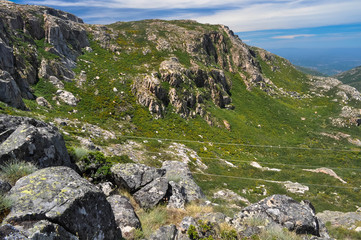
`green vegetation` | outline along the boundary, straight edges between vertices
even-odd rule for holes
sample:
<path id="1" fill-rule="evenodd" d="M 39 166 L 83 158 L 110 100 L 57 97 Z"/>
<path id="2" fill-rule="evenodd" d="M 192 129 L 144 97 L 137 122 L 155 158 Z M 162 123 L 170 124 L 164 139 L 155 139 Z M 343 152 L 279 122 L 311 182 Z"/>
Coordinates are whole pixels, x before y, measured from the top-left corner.
<path id="1" fill-rule="evenodd" d="M 344 72 L 343 72 L 334 76 L 334 77 L 338 79 L 344 83 L 354 87 L 359 91 L 361 91 L 361 66 L 360 66 Z"/>
<path id="2" fill-rule="evenodd" d="M 12 185 L 14 185 L 18 179 L 19 179 L 36 171 L 37 167 L 33 164 L 29 162 L 26 162 L 18 160 L 11 160 L 1 165 L 0 166 L 0 177 L 11 184 Z"/>
<path id="3" fill-rule="evenodd" d="M 90 44 L 93 51 L 79 56 L 75 71 L 78 77 L 81 71 L 86 72 L 86 80 L 81 86 L 77 81 L 65 82 L 65 90 L 72 92 L 80 101 L 76 107 L 63 104 L 57 105 L 53 98 L 56 88 L 45 79 L 41 79 L 33 88 L 35 95 L 45 97 L 54 108 L 40 107 L 30 100 L 24 100 L 30 111 L 22 112 L 0 103 L 2 113 L 40 118 L 48 122 L 52 121 L 56 118 L 68 119 L 69 124 L 58 127 L 69 135 L 64 135 L 68 149 L 73 148 L 74 159 L 84 161 L 86 167 L 93 159 L 101 166 L 87 177 L 93 177 L 99 173 L 107 175 L 111 164 L 131 161 L 127 156 L 110 158 L 78 149 L 79 141 L 76 137 L 91 138 L 94 143 L 104 149 L 114 144 L 121 144 L 132 141 L 142 146 L 139 150 L 143 151 L 144 163 L 160 167 L 161 160 L 172 160 L 172 155 L 166 153 L 171 142 L 178 142 L 195 151 L 199 157 L 209 168 L 203 172 L 215 175 L 205 175 L 198 172 L 193 175 L 207 196 L 211 196 L 215 189 L 227 188 L 253 202 L 264 198 L 263 192 L 267 190 L 267 194 L 286 194 L 298 200 L 309 199 L 318 211 L 327 210 L 353 211 L 361 199 L 360 190 L 361 180 L 359 176 L 361 165 L 359 158 L 359 147 L 353 145 L 346 139 L 337 140 L 320 134 L 325 133 L 333 135 L 339 132 L 349 134 L 354 138 L 361 139 L 361 128 L 354 126 L 343 128 L 332 126 L 330 118 L 338 117 L 341 110 L 340 102 L 331 101 L 335 96 L 330 92 L 324 96 L 302 97 L 276 96 L 272 97 L 256 87 L 249 91 L 239 73 L 244 73 L 240 67 L 232 72 L 225 69 L 225 75 L 232 83 L 231 94 L 234 110 L 222 109 L 216 106 L 208 99 L 203 100 L 207 110 L 215 121 L 215 126 L 211 126 L 200 116 L 184 119 L 174 112 L 170 103 L 167 107 L 164 117 L 156 120 L 150 113 L 148 109 L 139 105 L 132 90 L 132 84 L 145 74 L 158 73 L 160 62 L 175 55 L 185 67 L 190 67 L 194 62 L 207 71 L 215 68 L 222 69 L 214 59 L 208 59 L 209 65 L 202 62 L 200 58 L 187 53 L 184 47 L 186 43 L 181 34 L 185 30 L 195 30 L 202 33 L 216 31 L 222 32 L 228 45 L 229 40 L 219 26 L 205 25 L 188 21 L 173 21 L 148 20 L 137 22 L 120 22 L 108 26 L 116 38 L 111 41 L 117 48 L 113 51 L 102 48 L 100 43 L 90 36 Z M 308 77 L 296 69 L 285 59 L 278 57 L 265 61 L 259 55 L 259 49 L 252 48 L 264 76 L 286 92 L 309 93 Z M 310 187 L 309 191 L 302 195 L 288 193 L 282 184 L 269 182 L 266 180 L 299 182 Z M 101 135 L 97 136 L 81 129 L 85 123 L 92 124 L 116 134 L 116 139 L 106 139 Z M 318 167 L 330 167 L 347 183 L 346 185 L 326 174 L 307 172 L 302 169 L 314 169 Z M 281 172 L 263 171 L 249 165 L 253 160 L 265 167 L 280 168 Z M 172 39 L 171 48 L 158 49 L 156 44 L 158 39 Z M 189 166 L 195 173 L 198 168 L 193 157 L 189 156 L 191 160 Z M 39 51 L 48 47 L 43 40 L 38 40 L 37 45 Z M 47 59 L 58 60 L 46 51 L 40 55 Z M 170 89 L 169 82 L 162 82 L 161 87 L 166 90 Z M 230 131 L 224 127 L 223 120 L 229 123 Z M 180 92 L 195 86 L 183 86 Z M 221 159 L 231 162 L 235 167 L 226 164 Z M 149 40 L 153 32 L 156 36 L 155 40 Z M 220 57 L 225 57 L 227 53 L 222 53 Z M 230 46 L 224 51 L 229 53 Z M 356 104 L 352 103 L 354 107 L 359 108 Z"/>
<path id="4" fill-rule="evenodd" d="M 338 227 L 332 226 L 330 222 L 327 222 L 325 225 L 329 232 L 330 237 L 337 239 L 361 239 L 361 232 L 355 232 L 357 231 L 347 229 L 343 227 Z M 359 225 L 361 225 L 360 223 Z"/>
<path id="5" fill-rule="evenodd" d="M 2 194 L 0 194 L 0 221 L 2 222 L 3 220 L 8 214 L 10 210 L 13 203 L 11 199 L 6 196 Z"/>

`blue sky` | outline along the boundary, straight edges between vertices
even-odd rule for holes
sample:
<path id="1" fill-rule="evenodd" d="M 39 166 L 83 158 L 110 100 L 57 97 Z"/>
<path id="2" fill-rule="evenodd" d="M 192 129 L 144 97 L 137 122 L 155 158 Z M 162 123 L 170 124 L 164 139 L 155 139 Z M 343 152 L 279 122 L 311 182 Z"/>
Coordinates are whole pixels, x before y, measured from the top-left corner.
<path id="1" fill-rule="evenodd" d="M 154 18 L 161 19 L 193 19 L 203 23 L 222 24 L 229 26 L 232 30 L 238 34 L 243 41 L 250 45 L 261 47 L 266 49 L 289 48 L 361 48 L 361 0 L 267 0 L 158 0 L 110 0 L 106 1 L 82 0 L 15 0 L 14 3 L 45 5 L 73 13 L 82 18 L 85 22 L 103 24 L 119 21 L 128 21 Z"/>

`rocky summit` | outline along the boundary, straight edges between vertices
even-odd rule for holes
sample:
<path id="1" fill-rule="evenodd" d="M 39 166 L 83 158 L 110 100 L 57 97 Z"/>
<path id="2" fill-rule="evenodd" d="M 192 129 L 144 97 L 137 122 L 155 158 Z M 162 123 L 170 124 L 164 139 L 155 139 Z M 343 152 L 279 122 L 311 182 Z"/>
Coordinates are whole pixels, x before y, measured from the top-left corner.
<path id="1" fill-rule="evenodd" d="M 9 1 L 0 1 L 0 222 L 0 239 L 173 239 L 182 240 L 191 239 L 360 239 L 361 164 L 360 160 L 361 134 L 361 93 L 342 76 L 326 77 L 307 75 L 299 71 L 287 60 L 257 47 L 248 46 L 226 26 L 202 24 L 189 20 L 148 20 L 100 25 L 87 24 L 75 15 L 44 6 L 14 4 Z"/>

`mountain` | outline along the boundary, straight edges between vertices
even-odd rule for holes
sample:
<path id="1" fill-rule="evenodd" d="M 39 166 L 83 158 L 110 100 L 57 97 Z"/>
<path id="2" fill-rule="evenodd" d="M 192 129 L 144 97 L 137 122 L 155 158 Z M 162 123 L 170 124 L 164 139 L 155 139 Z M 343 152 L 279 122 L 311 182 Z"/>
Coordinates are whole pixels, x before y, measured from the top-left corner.
<path id="1" fill-rule="evenodd" d="M 360 66 L 350 70 L 340 73 L 334 76 L 334 77 L 338 79 L 344 83 L 354 87 L 358 90 L 360 91 L 361 89 L 361 66 Z"/>
<path id="2" fill-rule="evenodd" d="M 184 161 L 207 198 L 216 203 L 220 210 L 232 215 L 249 202 L 255 202 L 273 194 L 287 194 L 296 200 L 309 199 L 317 210 L 355 211 L 361 199 L 359 192 L 361 186 L 359 153 L 361 144 L 360 111 L 361 94 L 356 89 L 333 78 L 306 75 L 298 70 L 287 60 L 262 49 L 246 45 L 227 26 L 202 24 L 188 20 L 171 21 L 149 20 L 133 22 L 119 22 L 108 25 L 88 25 L 74 15 L 50 8 L 30 5 L 17 5 L 3 0 L 0 4 L 0 85 L 0 113 L 38 119 L 58 128 L 62 134 L 67 148 L 83 175 L 95 183 L 111 179 L 110 169 L 117 163 L 134 162 L 160 168 L 166 160 Z M 231 204 L 225 200 L 212 198 L 218 191 L 231 191 L 242 197 Z M 14 129 L 2 129 L 1 149 L 8 149 L 7 140 Z M 172 181 L 179 182 L 179 176 L 173 175 Z M 28 119 L 32 128 L 39 125 Z M 44 152 L 53 153 L 51 147 Z"/>
<path id="3" fill-rule="evenodd" d="M 315 76 L 327 77 L 327 75 L 323 74 L 322 73 L 317 71 L 317 70 L 310 68 L 298 66 L 295 65 L 296 69 L 297 69 L 302 72 L 306 74 L 312 75 Z"/>
<path id="4" fill-rule="evenodd" d="M 304 67 L 313 69 L 326 75 L 331 76 L 348 70 L 357 66 L 361 65 L 361 48 L 281 48 L 279 49 L 268 49 L 272 52 L 286 58 L 296 65 Z"/>

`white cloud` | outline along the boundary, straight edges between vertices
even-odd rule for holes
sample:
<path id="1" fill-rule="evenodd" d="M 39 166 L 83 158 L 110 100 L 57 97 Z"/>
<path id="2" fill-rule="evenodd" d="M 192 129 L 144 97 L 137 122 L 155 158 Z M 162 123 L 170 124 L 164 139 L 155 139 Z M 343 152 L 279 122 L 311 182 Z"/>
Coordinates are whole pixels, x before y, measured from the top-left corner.
<path id="1" fill-rule="evenodd" d="M 297 34 L 293 35 L 287 35 L 277 36 L 271 37 L 274 39 L 293 39 L 303 37 L 311 37 L 316 35 L 313 34 Z"/>
<path id="2" fill-rule="evenodd" d="M 74 7 L 80 6 L 83 7 L 92 7 L 115 8 L 128 8 L 151 9 L 187 9 L 202 8 L 225 7 L 229 8 L 233 6 L 236 7 L 242 5 L 255 3 L 256 1 L 249 0 L 195 0 L 166 0 L 168 1 L 160 0 L 151 0 L 153 1 L 145 0 L 113 0 L 105 1 L 83 0 L 70 1 L 56 0 L 32 0 L 27 2 L 38 5 L 49 5 L 53 6 Z M 272 0 L 274 3 L 280 0 Z"/>
<path id="3" fill-rule="evenodd" d="M 57 7 L 81 7 L 85 9 L 93 8 L 93 10 L 108 9 L 112 16 L 116 15 L 116 10 L 122 11 L 123 19 L 127 19 L 126 12 L 121 10 L 132 9 L 144 10 L 144 18 L 150 18 L 146 14 L 146 10 L 152 10 L 163 11 L 162 18 L 169 19 L 183 19 L 190 18 L 203 23 L 220 24 L 226 25 L 236 32 L 278 29 L 304 28 L 313 27 L 354 23 L 361 23 L 361 13 L 360 15 L 361 4 L 361 0 L 263 0 L 162 0 L 110 0 L 106 1 L 84 0 L 64 1 L 66 0 L 32 0 L 23 2 L 27 3 Z M 182 9 L 182 11 L 173 11 L 177 9 Z"/>
<path id="4" fill-rule="evenodd" d="M 333 0 L 323 1 L 311 1 L 313 2 L 298 0 L 285 2 L 257 4 L 231 10 L 220 11 L 212 15 L 195 18 L 197 20 L 204 23 L 221 23 L 227 25 L 236 32 L 261 30 L 280 29 L 302 28 L 344 24 L 353 23 L 361 23 L 361 17 L 360 11 L 361 7 L 361 1 L 350 0 L 338 1 Z"/>

